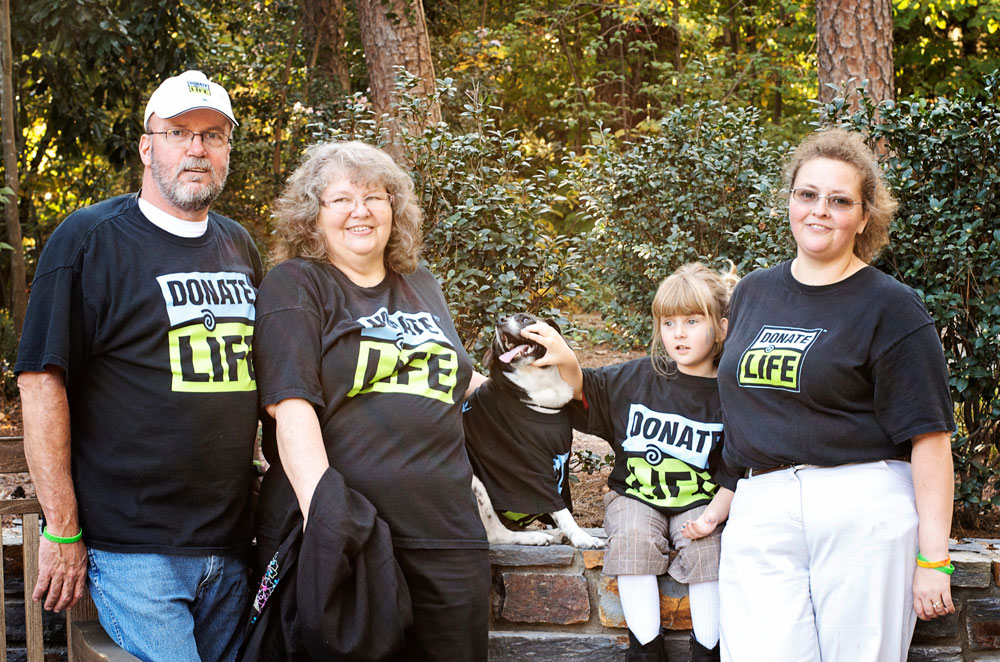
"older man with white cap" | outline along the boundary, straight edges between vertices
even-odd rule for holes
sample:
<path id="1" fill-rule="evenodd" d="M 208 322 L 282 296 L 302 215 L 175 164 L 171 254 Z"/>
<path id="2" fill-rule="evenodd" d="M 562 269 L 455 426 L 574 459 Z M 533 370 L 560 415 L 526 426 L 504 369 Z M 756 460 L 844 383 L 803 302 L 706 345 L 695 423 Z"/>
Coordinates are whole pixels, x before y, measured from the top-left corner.
<path id="1" fill-rule="evenodd" d="M 36 269 L 16 367 L 23 408 L 25 452 L 46 520 L 39 552 L 39 578 L 32 597 L 55 611 L 74 605 L 88 584 L 104 628 L 118 644 L 143 660 L 232 660 L 236 653 L 247 592 L 246 556 L 251 541 L 250 474 L 257 423 L 256 384 L 250 355 L 254 320 L 253 302 L 263 269 L 253 241 L 241 225 L 208 209 L 225 185 L 235 120 L 228 92 L 198 71 L 189 71 L 164 81 L 148 101 L 139 151 L 145 168 L 141 190 L 78 210 L 63 221 L 45 245 Z"/>

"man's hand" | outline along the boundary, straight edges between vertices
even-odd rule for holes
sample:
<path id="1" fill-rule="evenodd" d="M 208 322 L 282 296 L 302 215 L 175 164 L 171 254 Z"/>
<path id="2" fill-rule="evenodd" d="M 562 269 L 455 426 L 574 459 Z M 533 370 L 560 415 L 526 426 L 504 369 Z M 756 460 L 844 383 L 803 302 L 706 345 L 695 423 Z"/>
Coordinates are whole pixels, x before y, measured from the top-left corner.
<path id="1" fill-rule="evenodd" d="M 83 541 L 72 543 L 56 543 L 41 537 L 39 549 L 39 576 L 32 595 L 32 600 L 40 601 L 45 597 L 44 606 L 46 610 L 58 612 L 75 605 L 83 595 L 87 576 L 87 552 Z"/>

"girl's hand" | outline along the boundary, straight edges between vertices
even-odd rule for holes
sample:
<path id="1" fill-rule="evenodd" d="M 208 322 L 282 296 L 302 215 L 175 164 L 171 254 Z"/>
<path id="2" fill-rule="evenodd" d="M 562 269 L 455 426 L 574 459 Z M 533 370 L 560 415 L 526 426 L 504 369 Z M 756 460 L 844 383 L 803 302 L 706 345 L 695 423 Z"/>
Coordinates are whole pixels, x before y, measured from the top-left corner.
<path id="1" fill-rule="evenodd" d="M 547 351 L 545 355 L 531 364 L 538 367 L 554 365 L 559 366 L 567 366 L 578 365 L 575 354 L 566 342 L 562 335 L 548 324 L 543 322 L 537 322 L 521 329 L 521 335 L 525 338 L 545 347 Z"/>
<path id="2" fill-rule="evenodd" d="M 935 569 L 918 567 L 915 570 L 913 586 L 914 609 L 919 619 L 926 621 L 955 612 L 950 589 L 951 576 Z"/>
<path id="3" fill-rule="evenodd" d="M 583 375 L 575 354 L 558 331 L 544 322 L 540 322 L 527 326 L 521 330 L 521 336 L 546 348 L 545 355 L 533 362 L 532 366 L 538 367 L 557 366 L 560 376 L 572 388 L 574 399 L 581 400 L 583 396 Z"/>
<path id="4" fill-rule="evenodd" d="M 682 528 L 682 535 L 687 538 L 693 540 L 699 539 L 708 536 L 717 528 L 719 521 L 717 517 L 707 509 L 695 520 L 690 520 L 686 521 Z"/>

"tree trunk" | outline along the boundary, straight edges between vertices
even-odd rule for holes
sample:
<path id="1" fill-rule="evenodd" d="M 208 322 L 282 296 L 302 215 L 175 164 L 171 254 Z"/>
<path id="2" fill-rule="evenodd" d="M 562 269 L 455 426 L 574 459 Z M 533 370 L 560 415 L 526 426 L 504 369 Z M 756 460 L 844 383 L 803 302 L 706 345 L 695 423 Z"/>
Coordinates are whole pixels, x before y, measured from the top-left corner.
<path id="1" fill-rule="evenodd" d="M 875 102 L 894 99 L 893 44 L 893 20 L 890 0 L 817 0 L 816 12 L 819 91 L 820 100 L 826 102 L 838 95 L 828 84 L 842 86 L 851 78 L 857 79 L 844 91 L 853 106 L 857 105 L 856 91 L 862 80 L 869 80 L 868 91 Z"/>
<path id="2" fill-rule="evenodd" d="M 413 93 L 429 97 L 435 90 L 435 78 L 422 0 L 357 0 L 358 15 L 373 107 L 378 114 L 392 113 L 392 98 L 396 73 L 393 67 L 400 66 L 420 79 Z M 441 118 L 440 109 L 436 103 L 428 108 L 423 125 L 439 122 Z"/>
<path id="3" fill-rule="evenodd" d="M 331 0 L 329 9 L 330 13 L 330 19 L 327 24 L 330 41 L 330 58 L 328 64 L 328 68 L 332 76 L 337 80 L 343 94 L 349 94 L 351 90 L 351 81 L 348 63 L 344 51 L 344 44 L 346 39 L 345 22 L 347 15 L 344 0 Z"/>
<path id="4" fill-rule="evenodd" d="M 348 18 L 344 0 L 303 0 L 302 6 L 304 23 L 303 30 L 304 42 L 312 44 L 312 51 L 308 61 L 309 77 L 316 76 L 318 67 L 323 69 L 339 86 L 341 94 L 349 94 L 351 89 L 349 67 L 344 51 L 346 36 L 345 28 Z"/>
<path id="5" fill-rule="evenodd" d="M 9 0 L 1 0 L 0 5 L 0 58 L 2 62 L 0 76 L 2 110 L 3 158 L 5 173 L 5 185 L 14 191 L 12 197 L 4 206 L 4 210 L 8 240 L 13 249 L 11 261 L 11 304 L 15 333 L 19 339 L 23 324 L 26 307 L 26 277 L 21 230 L 18 212 L 18 175 L 14 115 L 15 117 L 12 75 L 12 55 Z"/>

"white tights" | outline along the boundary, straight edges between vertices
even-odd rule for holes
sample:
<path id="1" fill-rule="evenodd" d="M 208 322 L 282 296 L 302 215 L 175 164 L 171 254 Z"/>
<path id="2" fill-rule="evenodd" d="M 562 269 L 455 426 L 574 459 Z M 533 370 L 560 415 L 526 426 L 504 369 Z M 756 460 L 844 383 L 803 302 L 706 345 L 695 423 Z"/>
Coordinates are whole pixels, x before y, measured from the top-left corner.
<path id="1" fill-rule="evenodd" d="M 629 629 L 641 644 L 646 644 L 661 633 L 658 581 L 655 575 L 621 575 L 617 577 L 620 598 L 626 623 Z M 719 594 L 717 581 L 688 584 L 689 599 L 694 635 L 699 643 L 709 649 L 714 648 L 719 640 Z"/>
<path id="2" fill-rule="evenodd" d="M 620 599 L 628 628 L 642 645 L 651 641 L 660 634 L 660 621 L 659 592 L 656 575 L 619 575 L 617 579 Z"/>

